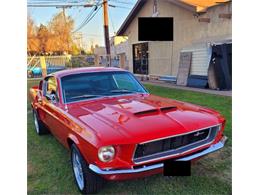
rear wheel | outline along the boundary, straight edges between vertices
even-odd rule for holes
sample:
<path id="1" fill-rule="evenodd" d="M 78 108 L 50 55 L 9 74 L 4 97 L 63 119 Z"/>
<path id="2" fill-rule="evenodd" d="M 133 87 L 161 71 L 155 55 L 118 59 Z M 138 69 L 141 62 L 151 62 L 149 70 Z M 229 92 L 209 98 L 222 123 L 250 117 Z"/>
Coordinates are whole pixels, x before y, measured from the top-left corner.
<path id="1" fill-rule="evenodd" d="M 74 143 L 73 145 L 72 143 L 71 150 L 71 160 L 74 177 L 75 178 L 75 182 L 79 190 L 82 194 L 90 194 L 97 193 L 102 187 L 104 183 L 104 180 L 98 175 L 94 173 L 89 169 L 87 164 L 85 160 L 83 158 L 80 152 Z"/>
<path id="2" fill-rule="evenodd" d="M 47 134 L 49 132 L 48 129 L 47 129 L 39 118 L 38 114 L 36 110 L 33 110 L 33 116 L 35 128 L 36 133 L 39 135 Z"/>

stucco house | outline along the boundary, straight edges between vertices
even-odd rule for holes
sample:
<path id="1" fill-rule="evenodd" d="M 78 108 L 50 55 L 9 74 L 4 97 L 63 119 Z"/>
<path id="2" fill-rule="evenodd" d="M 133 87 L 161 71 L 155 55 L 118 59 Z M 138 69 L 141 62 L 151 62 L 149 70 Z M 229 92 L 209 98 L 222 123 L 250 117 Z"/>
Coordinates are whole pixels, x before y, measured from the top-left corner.
<path id="1" fill-rule="evenodd" d="M 190 63 L 188 72 L 188 76 L 194 75 L 204 77 L 208 77 L 209 73 L 209 66 L 212 59 L 213 46 L 227 44 L 232 47 L 232 2 L 228 0 L 217 1 L 203 0 L 205 1 L 197 0 L 138 0 L 134 7 L 117 32 L 118 36 L 128 36 L 128 45 L 127 54 L 129 70 L 136 74 L 151 75 L 165 75 L 177 77 L 181 74 L 182 54 L 190 54 Z M 173 27 L 174 36 L 173 41 L 148 41 L 146 42 L 138 40 L 138 17 L 173 17 L 174 24 Z M 225 82 L 231 82 L 231 68 L 226 68 L 225 75 L 229 74 L 229 80 Z M 231 47 L 227 47 L 228 55 L 232 53 Z M 232 66 L 230 64 L 226 66 Z M 184 85 L 188 84 L 184 82 Z"/>

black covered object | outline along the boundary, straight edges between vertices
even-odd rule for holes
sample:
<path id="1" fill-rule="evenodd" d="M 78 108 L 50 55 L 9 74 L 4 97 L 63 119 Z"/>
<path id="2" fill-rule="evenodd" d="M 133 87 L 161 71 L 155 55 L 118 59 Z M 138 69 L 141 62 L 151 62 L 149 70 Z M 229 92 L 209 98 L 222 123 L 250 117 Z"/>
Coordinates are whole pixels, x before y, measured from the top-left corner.
<path id="1" fill-rule="evenodd" d="M 187 86 L 191 87 L 202 88 L 207 88 L 208 86 L 208 77 L 206 76 L 192 75 L 191 74 L 188 78 Z"/>
<path id="2" fill-rule="evenodd" d="M 232 87 L 232 44 L 223 44 L 221 45 L 214 45 L 212 48 L 212 55 L 210 63 L 209 67 L 210 66 L 213 70 L 217 88 L 223 90 L 223 89 L 228 90 L 230 90 Z"/>

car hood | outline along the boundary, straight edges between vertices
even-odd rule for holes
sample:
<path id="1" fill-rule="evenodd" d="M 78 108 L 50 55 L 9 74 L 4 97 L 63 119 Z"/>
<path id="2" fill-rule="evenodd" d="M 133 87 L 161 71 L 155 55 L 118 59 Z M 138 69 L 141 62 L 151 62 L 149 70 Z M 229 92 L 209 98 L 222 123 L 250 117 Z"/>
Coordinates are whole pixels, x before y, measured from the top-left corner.
<path id="1" fill-rule="evenodd" d="M 71 104 L 68 108 L 69 114 L 75 117 L 86 125 L 86 128 L 91 128 L 102 141 L 102 143 L 112 144 L 119 143 L 117 144 L 130 143 L 138 143 L 160 138 L 189 132 L 195 130 L 200 129 L 219 124 L 219 119 L 213 111 L 187 103 L 172 100 L 148 94 L 146 95 L 134 95 L 100 99 L 93 101 L 88 101 Z"/>

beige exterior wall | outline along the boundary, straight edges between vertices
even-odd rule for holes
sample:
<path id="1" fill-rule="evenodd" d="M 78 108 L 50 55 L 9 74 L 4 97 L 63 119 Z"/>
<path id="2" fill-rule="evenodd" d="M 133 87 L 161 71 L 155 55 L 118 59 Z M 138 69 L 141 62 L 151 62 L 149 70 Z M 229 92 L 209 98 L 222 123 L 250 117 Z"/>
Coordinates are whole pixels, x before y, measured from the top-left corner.
<path id="1" fill-rule="evenodd" d="M 172 75 L 176 76 L 178 71 L 180 51 L 197 43 L 208 43 L 221 41 L 229 39 L 231 40 L 232 32 L 232 20 L 219 18 L 219 14 L 224 13 L 231 13 L 231 3 L 217 6 L 208 9 L 207 13 L 201 14 L 200 16 L 196 16 L 191 12 L 184 9 L 170 2 L 171 1 L 160 0 L 158 3 L 158 9 L 159 13 L 158 17 L 174 17 L 174 42 L 149 42 L 148 48 L 149 52 L 149 74 L 166 75 Z M 143 7 L 128 27 L 125 33 L 128 37 L 129 49 L 128 48 L 129 64 L 129 70 L 133 72 L 133 66 L 132 45 L 138 43 L 138 17 L 151 17 L 153 13 L 153 0 L 149 0 Z M 200 18 L 210 18 L 210 23 L 202 22 L 197 21 Z"/>

